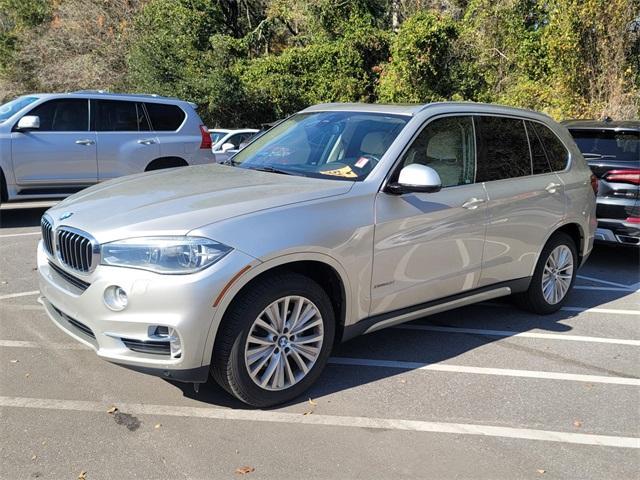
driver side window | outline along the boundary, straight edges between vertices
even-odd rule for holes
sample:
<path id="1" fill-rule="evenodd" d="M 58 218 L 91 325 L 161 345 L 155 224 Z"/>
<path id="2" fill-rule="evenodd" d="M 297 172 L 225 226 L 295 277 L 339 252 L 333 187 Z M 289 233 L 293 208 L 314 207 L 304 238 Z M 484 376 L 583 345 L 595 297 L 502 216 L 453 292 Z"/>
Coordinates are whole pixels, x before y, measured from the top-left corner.
<path id="1" fill-rule="evenodd" d="M 423 129 L 410 147 L 403 156 L 400 168 L 416 163 L 431 167 L 439 174 L 443 187 L 448 187 L 474 183 L 476 167 L 475 156 L 475 147 L 473 121 L 471 117 L 445 117 L 431 122 Z"/>

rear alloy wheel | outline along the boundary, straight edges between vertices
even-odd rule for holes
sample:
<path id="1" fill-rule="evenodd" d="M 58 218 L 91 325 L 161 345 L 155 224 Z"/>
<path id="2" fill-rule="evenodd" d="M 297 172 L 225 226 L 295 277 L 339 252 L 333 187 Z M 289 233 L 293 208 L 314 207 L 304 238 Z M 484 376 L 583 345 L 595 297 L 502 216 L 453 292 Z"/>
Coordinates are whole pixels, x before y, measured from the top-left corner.
<path id="1" fill-rule="evenodd" d="M 514 297 L 523 308 L 538 314 L 548 314 L 559 310 L 566 300 L 568 294 L 575 280 L 578 258 L 575 243 L 570 236 L 562 232 L 556 232 L 548 241 L 541 254 L 529 287 L 527 291 Z"/>
<path id="2" fill-rule="evenodd" d="M 236 297 L 225 314 L 215 342 L 211 371 L 214 378 L 224 389 L 245 403 L 258 407 L 266 407 L 286 402 L 300 395 L 313 384 L 326 364 L 333 344 L 335 328 L 334 312 L 330 300 L 323 288 L 310 278 L 296 273 L 279 273 L 257 280 Z"/>

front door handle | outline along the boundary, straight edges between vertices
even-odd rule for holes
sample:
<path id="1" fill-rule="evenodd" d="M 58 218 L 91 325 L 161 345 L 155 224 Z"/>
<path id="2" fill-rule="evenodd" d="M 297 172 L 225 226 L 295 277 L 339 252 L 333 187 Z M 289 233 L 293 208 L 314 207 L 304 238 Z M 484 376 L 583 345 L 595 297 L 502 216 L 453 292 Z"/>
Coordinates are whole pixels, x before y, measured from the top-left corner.
<path id="1" fill-rule="evenodd" d="M 473 197 L 467 201 L 462 205 L 463 208 L 472 210 L 477 208 L 487 200 Z"/>
<path id="2" fill-rule="evenodd" d="M 138 144 L 147 145 L 152 145 L 156 143 L 157 142 L 153 139 L 141 139 L 137 141 Z"/>
<path id="3" fill-rule="evenodd" d="M 95 144 L 95 141 L 88 139 L 83 139 L 79 140 L 76 140 L 75 143 L 79 145 L 89 146 Z"/>
<path id="4" fill-rule="evenodd" d="M 553 183 L 549 183 L 545 188 L 546 191 L 553 194 L 556 193 L 557 193 L 558 188 L 562 186 L 563 185 L 555 183 L 551 182 Z"/>

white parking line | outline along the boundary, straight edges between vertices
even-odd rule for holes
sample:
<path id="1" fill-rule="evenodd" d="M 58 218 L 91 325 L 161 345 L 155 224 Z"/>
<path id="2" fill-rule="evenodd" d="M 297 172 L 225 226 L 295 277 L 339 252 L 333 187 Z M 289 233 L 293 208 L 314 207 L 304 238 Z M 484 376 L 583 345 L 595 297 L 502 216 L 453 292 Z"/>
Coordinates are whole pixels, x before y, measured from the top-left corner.
<path id="1" fill-rule="evenodd" d="M 561 311 L 565 311 L 583 313 L 605 313 L 609 314 L 630 315 L 640 315 L 640 309 L 636 310 L 632 310 L 610 309 L 594 307 L 584 307 L 566 306 L 560 308 Z M 511 308 L 512 306 L 508 304 L 495 303 L 491 302 L 483 302 L 478 304 L 478 305 L 507 308 Z"/>
<path id="2" fill-rule="evenodd" d="M 39 235 L 42 233 L 39 231 L 35 232 L 21 233 L 10 234 L 6 234 L 0 235 L 0 238 L 6 238 L 13 237 L 26 236 Z"/>
<path id="3" fill-rule="evenodd" d="M 624 292 L 635 293 L 639 291 L 637 289 L 618 287 L 603 287 L 599 286 L 579 285 L 574 285 L 573 289 L 579 290 L 602 291 L 611 291 Z"/>
<path id="4" fill-rule="evenodd" d="M 558 380 L 637 386 L 640 386 L 640 379 L 629 377 L 617 377 L 542 371 L 521 370 L 511 369 L 492 368 L 445 364 L 429 364 L 414 362 L 339 357 L 331 357 L 328 363 L 336 365 L 359 366 L 390 368 L 409 370 L 422 370 L 461 373 L 504 376 Z"/>
<path id="5" fill-rule="evenodd" d="M 577 275 L 576 277 L 581 279 L 586 280 L 592 281 L 616 287 L 619 287 L 626 290 L 634 290 L 634 288 L 636 284 L 632 285 L 627 285 L 609 281 L 600 279 L 599 278 L 582 275 Z"/>
<path id="6" fill-rule="evenodd" d="M 558 340 L 588 342 L 636 346 L 640 346 L 640 340 L 632 340 L 611 338 L 584 336 L 565 334 L 557 334 L 530 332 L 525 332 L 498 330 L 477 329 L 427 325 L 416 325 L 408 324 L 395 327 L 397 329 L 416 330 L 464 334 L 482 335 L 496 337 L 520 337 L 550 340 Z"/>
<path id="7" fill-rule="evenodd" d="M 40 348 L 49 349 L 72 350 L 90 350 L 90 348 L 79 343 L 53 343 L 41 344 L 36 342 L 28 341 L 4 340 L 0 340 L 0 347 L 17 348 Z"/>
<path id="8" fill-rule="evenodd" d="M 0 300 L 2 300 L 21 297 L 35 295 L 37 295 L 41 292 L 38 290 L 34 291 L 31 291 L 14 293 L 10 294 L 0 295 Z"/>
<path id="9" fill-rule="evenodd" d="M 326 415 L 319 414 L 303 415 L 298 413 L 252 410 L 238 410 L 209 407 L 196 407 L 142 404 L 130 404 L 115 402 L 119 410 L 134 415 L 144 415 L 203 418 L 223 420 L 342 427 L 381 429 L 388 430 L 473 435 L 575 444 L 640 449 L 640 438 L 590 434 L 473 424 L 434 422 L 414 420 Z M 89 401 L 65 400 L 0 396 L 0 406 L 5 407 L 52 410 L 78 411 L 104 414 L 108 408 L 107 404 Z"/>

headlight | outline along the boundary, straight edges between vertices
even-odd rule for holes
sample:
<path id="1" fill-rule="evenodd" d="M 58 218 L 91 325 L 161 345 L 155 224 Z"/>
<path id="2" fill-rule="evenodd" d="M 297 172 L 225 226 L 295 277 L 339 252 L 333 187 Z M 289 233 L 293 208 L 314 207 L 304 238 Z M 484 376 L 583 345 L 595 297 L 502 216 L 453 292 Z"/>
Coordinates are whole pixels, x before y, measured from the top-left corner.
<path id="1" fill-rule="evenodd" d="M 105 265 L 137 268 L 165 274 L 187 274 L 201 270 L 217 262 L 230 252 L 232 248 L 214 241 L 207 238 L 197 237 L 179 236 L 181 237 L 148 237 L 134 238 L 107 243 L 101 246 L 101 263 Z"/>

